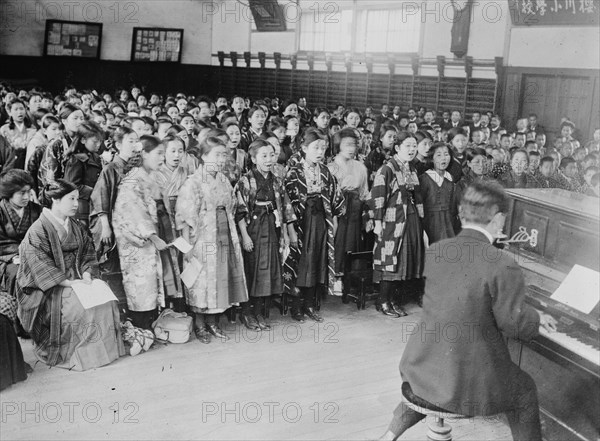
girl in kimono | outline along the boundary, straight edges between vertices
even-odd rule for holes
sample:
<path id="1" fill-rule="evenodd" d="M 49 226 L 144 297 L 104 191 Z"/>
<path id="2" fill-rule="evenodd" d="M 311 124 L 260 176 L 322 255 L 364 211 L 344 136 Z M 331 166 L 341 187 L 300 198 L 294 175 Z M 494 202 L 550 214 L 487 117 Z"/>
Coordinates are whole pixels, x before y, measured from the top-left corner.
<path id="1" fill-rule="evenodd" d="M 60 121 L 55 116 L 48 114 L 41 119 L 41 127 L 39 131 L 41 139 L 39 140 L 39 144 L 32 145 L 36 138 L 29 143 L 27 155 L 31 154 L 26 162 L 26 169 L 33 179 L 34 183 L 32 188 L 37 198 L 41 189 L 39 181 L 39 176 L 40 164 L 44 156 L 48 144 L 62 137 L 62 130 Z M 30 146 L 32 150 L 30 153 Z"/>
<path id="2" fill-rule="evenodd" d="M 462 129 L 457 128 L 453 128 L 448 131 L 447 141 L 452 147 L 452 160 L 447 170 L 450 174 L 452 176 L 453 182 L 458 182 L 466 171 L 466 159 L 464 153 L 468 143 L 468 138 L 466 134 Z"/>
<path id="3" fill-rule="evenodd" d="M 235 196 L 229 180 L 221 171 L 226 164 L 228 153 L 226 143 L 218 138 L 210 137 L 201 143 L 202 163 L 193 175 L 188 178 L 180 190 L 176 206 L 176 226 L 182 237 L 194 247 L 184 258 L 183 271 L 192 271 L 194 281 L 187 285 L 186 300 L 190 310 L 195 314 L 195 330 L 197 338 L 204 343 L 209 343 L 212 336 L 227 340 L 227 336 L 219 326 L 217 316 L 233 305 L 247 301 L 248 297 L 241 250 L 234 217 L 236 204 Z"/>
<path id="4" fill-rule="evenodd" d="M 75 184 L 78 188 L 80 197 L 79 208 L 76 218 L 86 226 L 88 225 L 90 209 L 89 204 L 90 196 L 102 169 L 102 161 L 98 152 L 104 140 L 104 133 L 100 126 L 95 123 L 89 121 L 81 124 L 71 147 L 65 154 L 64 169 L 64 179 Z"/>
<path id="5" fill-rule="evenodd" d="M 184 142 L 178 137 L 168 136 L 161 141 L 165 147 L 165 162 L 153 175 L 157 185 L 158 194 L 156 199 L 159 237 L 168 243 L 173 242 L 178 235 L 175 226 L 175 215 L 176 203 L 180 188 L 191 173 L 185 162 L 186 160 Z M 160 252 L 161 258 L 165 295 L 170 301 L 174 310 L 181 312 L 185 311 L 185 306 L 180 278 L 179 256 L 176 248 L 170 247 Z"/>
<path id="6" fill-rule="evenodd" d="M 39 185 L 42 187 L 56 179 L 64 177 L 64 155 L 71 145 L 78 131 L 80 125 L 84 122 L 85 118 L 83 112 L 72 104 L 67 103 L 62 106 L 58 116 L 64 128 L 62 137 L 57 139 L 53 142 L 48 144 L 39 168 Z"/>
<path id="7" fill-rule="evenodd" d="M 116 148 L 117 152 L 112 161 L 102 170 L 90 197 L 90 229 L 101 268 L 109 272 L 120 272 L 120 267 L 118 253 L 115 248 L 115 241 L 112 224 L 112 217 L 119 186 L 122 180 L 123 176 L 127 174 L 134 164 L 138 166 L 141 153 L 138 135 L 132 129 L 120 126 L 114 132 L 112 138 L 112 145 Z"/>
<path id="8" fill-rule="evenodd" d="M 395 154 L 376 174 L 371 192 L 371 202 L 374 213 L 374 232 L 377 237 L 374 249 L 374 283 L 380 283 L 380 294 L 378 308 L 383 314 L 393 317 L 400 317 L 408 315 L 401 305 L 393 301 L 394 293 L 405 281 L 422 278 L 424 261 L 424 252 L 423 233 L 419 217 L 423 217 L 423 209 L 417 174 L 411 163 L 417 153 L 417 140 L 414 135 L 403 131 L 397 135 L 395 143 Z"/>
<path id="9" fill-rule="evenodd" d="M 369 176 L 369 184 L 371 186 L 377 171 L 393 156 L 394 144 L 398 130 L 396 126 L 392 124 L 383 124 L 380 129 L 379 134 L 379 141 L 370 152 L 365 159 L 364 163 L 367 168 Z"/>
<path id="10" fill-rule="evenodd" d="M 430 149 L 432 144 L 432 138 L 430 134 L 424 131 L 420 131 L 415 134 L 418 143 L 417 148 L 417 153 L 415 157 L 412 162 L 418 176 L 420 176 L 428 170 L 430 166 L 430 161 L 428 160 L 429 154 Z"/>
<path id="11" fill-rule="evenodd" d="M 337 277 L 341 277 L 344 272 L 345 256 L 347 252 L 356 252 L 364 250 L 362 234 L 362 217 L 364 204 L 369 196 L 367 170 L 363 163 L 355 159 L 358 146 L 360 139 L 354 129 L 344 128 L 334 136 L 335 150 L 339 152 L 333 161 L 327 166 L 337 181 L 340 190 L 343 194 L 346 202 L 346 209 L 345 214 L 339 217 L 337 230 L 334 243 L 335 251 L 335 270 Z M 337 279 L 333 294 L 342 295 L 341 279 Z"/>
<path id="12" fill-rule="evenodd" d="M 238 135 L 233 127 L 229 125 L 229 131 L 233 134 L 234 139 L 238 138 L 237 143 L 232 143 L 230 138 L 226 130 L 214 128 L 207 133 L 207 137 L 215 137 L 220 139 L 227 144 L 229 153 L 226 164 L 222 171 L 229 179 L 232 186 L 234 188 L 241 177 L 247 170 L 247 162 L 248 154 L 243 150 L 237 148 L 239 141 Z"/>
<path id="13" fill-rule="evenodd" d="M 498 182 L 505 188 L 537 188 L 538 184 L 536 179 L 528 173 L 529 163 L 529 157 L 526 151 L 522 149 L 517 149 L 512 152 L 511 156 L 510 169 L 498 177 Z"/>
<path id="14" fill-rule="evenodd" d="M 236 218 L 241 234 L 242 244 L 244 251 L 244 264 L 250 301 L 242 304 L 243 313 L 242 322 L 247 328 L 253 330 L 269 330 L 270 326 L 264 318 L 264 312 L 270 310 L 270 296 L 283 293 L 283 285 L 281 273 L 282 265 L 279 249 L 288 242 L 286 228 L 282 232 L 283 218 L 283 197 L 285 192 L 282 179 L 271 172 L 276 162 L 277 157 L 274 147 L 268 142 L 259 138 L 251 144 L 249 151 L 254 167 L 241 178 L 236 188 L 236 195 L 238 202 Z"/>
<path id="15" fill-rule="evenodd" d="M 246 153 L 251 143 L 259 137 L 263 130 L 266 120 L 266 116 L 265 112 L 262 107 L 255 105 L 247 112 L 247 118 L 249 125 L 248 129 L 242 136 L 240 146 Z"/>
<path id="16" fill-rule="evenodd" d="M 459 195 L 456 199 L 460 203 L 461 196 L 465 191 L 468 186 L 477 180 L 487 180 L 486 174 L 488 169 L 487 162 L 487 155 L 485 149 L 478 147 L 467 149 L 465 152 L 466 161 L 468 169 L 467 173 L 463 175 L 460 181 L 456 184 Z"/>
<path id="17" fill-rule="evenodd" d="M 29 228 L 38 218 L 42 208 L 30 199 L 30 193 L 33 183 L 33 179 L 27 172 L 17 169 L 12 169 L 0 174 L 0 312 L 8 317 L 15 326 L 16 330 L 20 331 L 17 316 L 17 295 L 16 278 L 19 265 L 19 246 Z"/>
<path id="18" fill-rule="evenodd" d="M 164 162 L 165 149 L 158 138 L 144 134 L 140 139 L 142 146 L 142 165 L 134 168 L 124 177 L 119 187 L 113 214 L 113 226 L 119 254 L 124 286 L 130 317 L 134 326 L 145 329 L 151 329 L 151 324 L 157 317 L 157 307 L 165 307 L 161 259 L 159 253 L 167 248 L 167 244 L 158 236 L 156 197 L 156 183 L 152 175 Z"/>
<path id="19" fill-rule="evenodd" d="M 460 222 L 458 218 L 458 206 L 456 186 L 452 181 L 452 176 L 446 171 L 452 159 L 449 147 L 443 143 L 437 143 L 429 150 L 429 162 L 433 165 L 433 169 L 429 169 L 419 177 L 421 196 L 423 201 L 424 211 L 423 225 L 430 245 L 443 239 L 454 237 L 460 229 Z"/>
<path id="20" fill-rule="evenodd" d="M 241 136 L 241 131 L 238 123 L 234 121 L 231 121 L 224 124 L 223 127 L 228 137 L 227 143 L 230 156 L 228 160 L 228 169 L 234 168 L 236 172 L 239 171 L 238 179 L 246 170 L 248 160 L 248 156 L 246 152 L 240 148 Z"/>
<path id="21" fill-rule="evenodd" d="M 9 117 L 9 121 L 0 128 L 0 133 L 14 150 L 16 155 L 15 168 L 24 169 L 27 150 L 27 146 L 36 134 L 36 130 L 31 121 L 27 115 L 27 108 L 24 102 L 18 99 L 13 99 L 8 103 L 6 107 Z"/>
<path id="22" fill-rule="evenodd" d="M 285 292 L 294 297 L 291 314 L 293 319 L 300 322 L 305 321 L 305 313 L 310 319 L 320 322 L 324 320 L 315 310 L 319 287 L 328 287 L 329 294 L 333 294 L 335 278 L 335 257 L 334 240 L 337 227 L 337 217 L 345 214 L 345 201 L 334 177 L 323 163 L 328 146 L 326 137 L 315 128 L 309 128 L 305 134 L 302 144 L 304 157 L 289 169 L 285 181 L 286 192 L 290 202 L 287 206 L 286 215 L 290 245 L 290 254 L 286 260 L 283 274 Z"/>
<path id="23" fill-rule="evenodd" d="M 72 289 L 74 282 L 91 283 L 98 275 L 98 266 L 92 242 L 84 228 L 73 218 L 77 212 L 79 195 L 75 185 L 60 178 L 47 185 L 42 192 L 41 199 L 44 209 L 39 218 L 29 229 L 19 248 L 20 265 L 17 276 L 19 303 L 19 314 L 23 327 L 30 334 L 34 344 L 34 352 L 38 359 L 49 365 L 79 371 L 91 369 L 111 363 L 125 353 L 119 330 L 119 313 L 116 300 L 85 309 Z"/>
<path id="24" fill-rule="evenodd" d="M 271 132 L 265 132 L 261 135 L 260 139 L 266 141 L 274 148 L 276 161 L 272 166 L 270 171 L 276 176 L 283 181 L 285 178 L 286 172 L 286 168 L 284 164 L 278 162 L 278 160 L 281 156 L 282 150 L 281 145 L 279 139 L 275 133 Z"/>

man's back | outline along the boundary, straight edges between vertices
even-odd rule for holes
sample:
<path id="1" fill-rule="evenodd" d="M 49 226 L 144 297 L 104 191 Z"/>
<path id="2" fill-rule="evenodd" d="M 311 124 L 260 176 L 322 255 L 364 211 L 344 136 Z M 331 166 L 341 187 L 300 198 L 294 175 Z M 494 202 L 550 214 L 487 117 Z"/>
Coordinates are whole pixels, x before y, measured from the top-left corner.
<path id="1" fill-rule="evenodd" d="M 512 363 L 502 333 L 510 337 L 528 341 L 538 333 L 539 317 L 536 311 L 524 303 L 525 287 L 521 269 L 509 255 L 493 246 L 483 232 L 467 228 L 457 237 L 434 244 L 427 252 L 425 268 L 426 285 L 421 321 L 413 328 L 405 330 L 412 335 L 403 354 L 400 369 L 403 380 L 409 382 L 415 395 L 452 412 L 470 415 L 488 415 L 500 412 L 510 404 L 507 392 L 506 381 L 518 367 Z"/>

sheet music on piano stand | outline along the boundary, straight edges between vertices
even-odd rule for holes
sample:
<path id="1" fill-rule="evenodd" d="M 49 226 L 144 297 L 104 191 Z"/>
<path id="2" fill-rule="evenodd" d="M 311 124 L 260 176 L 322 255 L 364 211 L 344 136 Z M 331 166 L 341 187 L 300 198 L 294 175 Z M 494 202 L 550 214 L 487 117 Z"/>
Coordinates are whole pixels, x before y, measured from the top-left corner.
<path id="1" fill-rule="evenodd" d="M 568 274 L 559 287 L 552 295 L 551 298 L 586 314 L 590 314 L 600 301 L 600 273 L 591 269 L 578 265 L 574 265 L 572 269 Z"/>

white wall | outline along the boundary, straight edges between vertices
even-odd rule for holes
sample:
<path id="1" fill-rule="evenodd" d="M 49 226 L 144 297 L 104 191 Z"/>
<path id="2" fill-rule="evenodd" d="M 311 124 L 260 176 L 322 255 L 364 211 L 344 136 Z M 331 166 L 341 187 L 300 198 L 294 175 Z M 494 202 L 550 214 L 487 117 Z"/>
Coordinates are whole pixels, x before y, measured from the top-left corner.
<path id="1" fill-rule="evenodd" d="M 184 28 L 182 63 L 195 64 L 210 64 L 210 56 L 212 45 L 212 17 L 206 11 L 206 0 L 130 1 L 99 0 L 95 1 L 67 1 L 63 2 L 46 0 L 0 0 L 0 55 L 11 55 L 41 56 L 43 52 L 45 21 L 49 19 L 58 19 L 74 21 L 86 21 L 103 23 L 102 47 L 100 57 L 107 60 L 130 60 L 132 34 L 134 27 L 149 27 Z"/>
<path id="2" fill-rule="evenodd" d="M 513 27 L 511 31 L 510 46 L 508 61 L 509 66 L 551 68 L 567 68 L 600 69 L 600 29 L 596 27 L 562 27 Z"/>

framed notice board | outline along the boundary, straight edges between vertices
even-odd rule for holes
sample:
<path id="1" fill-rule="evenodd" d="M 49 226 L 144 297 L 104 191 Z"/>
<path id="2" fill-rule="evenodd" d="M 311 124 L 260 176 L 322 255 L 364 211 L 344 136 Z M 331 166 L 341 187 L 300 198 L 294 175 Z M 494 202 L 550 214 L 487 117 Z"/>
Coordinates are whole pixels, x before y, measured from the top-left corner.
<path id="1" fill-rule="evenodd" d="M 184 29 L 156 28 L 146 28 L 134 27 L 133 32 L 131 56 L 131 61 L 140 62 L 155 62 L 180 63 L 181 59 L 183 35 Z"/>
<path id="2" fill-rule="evenodd" d="M 102 38 L 102 23 L 94 23 L 57 20 L 46 20 L 46 27 L 44 47 L 44 56 L 74 57 L 85 58 L 99 58 Z"/>

